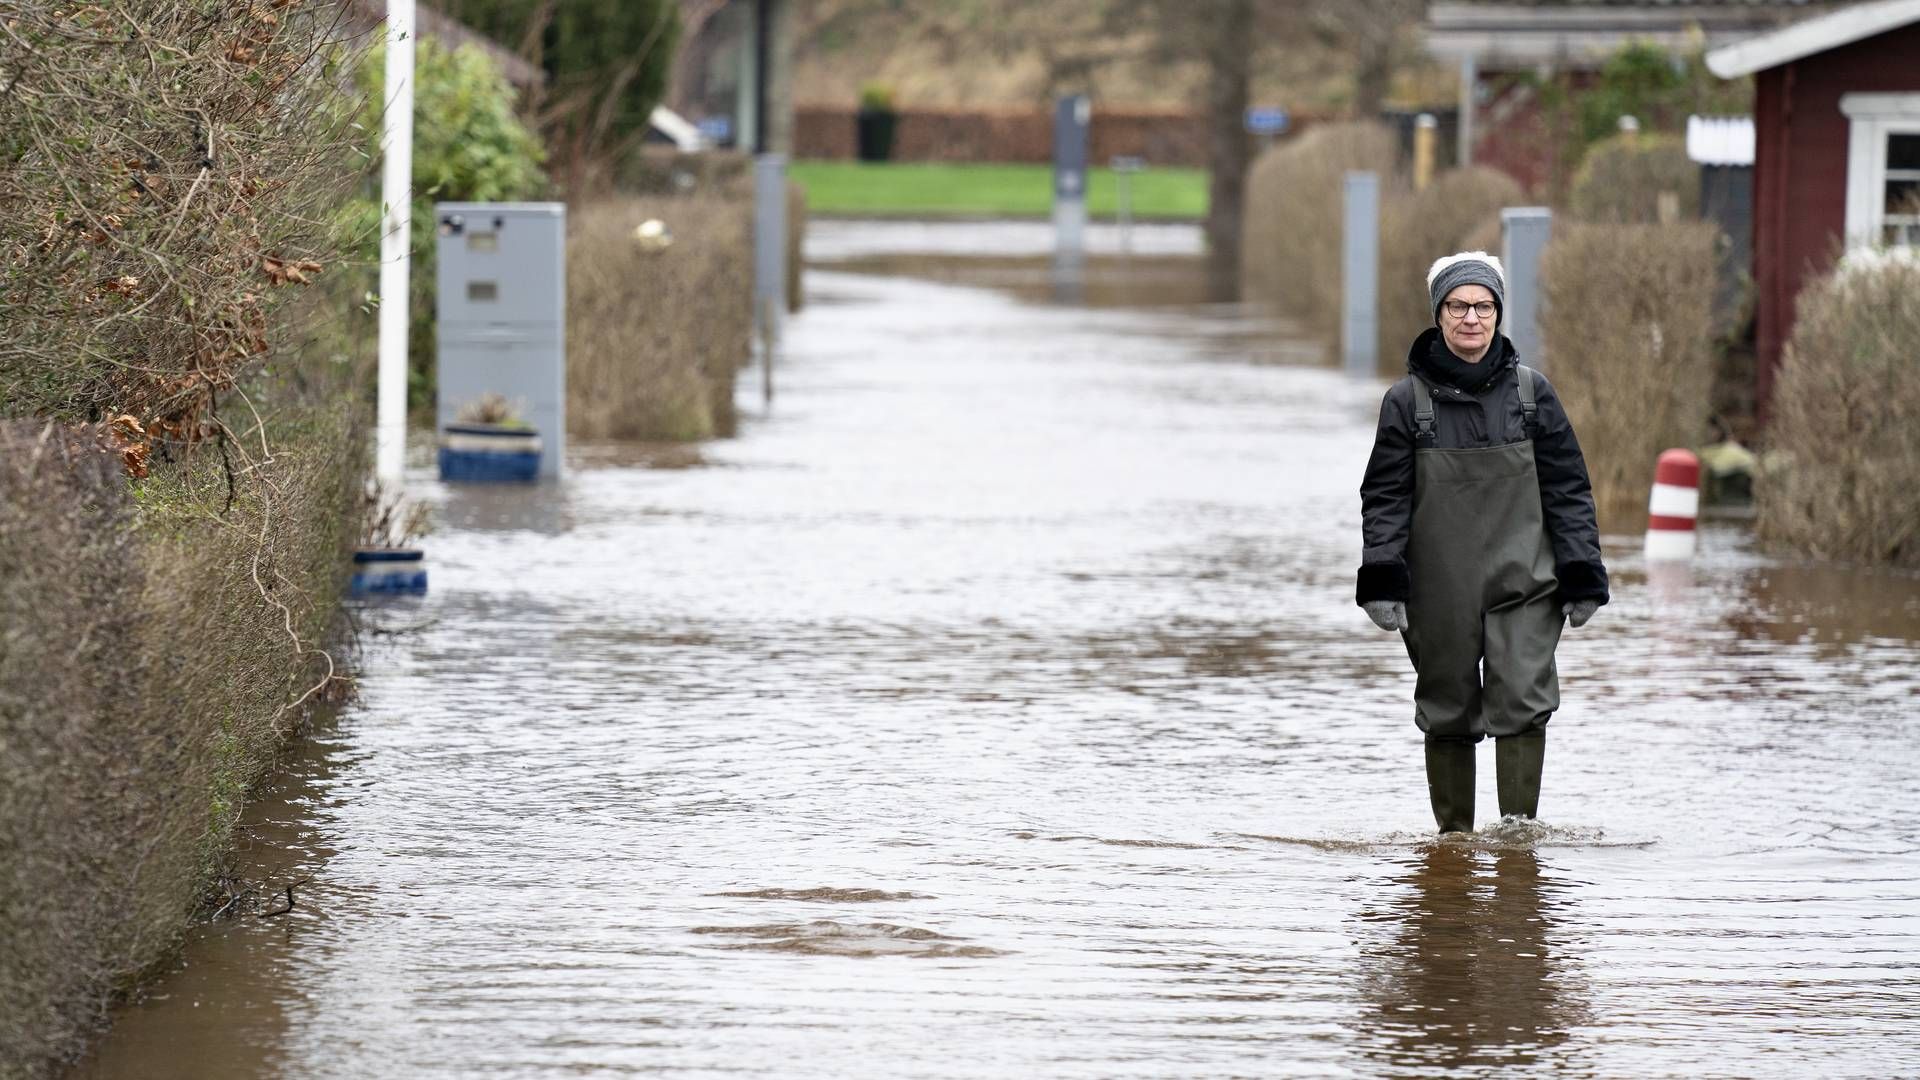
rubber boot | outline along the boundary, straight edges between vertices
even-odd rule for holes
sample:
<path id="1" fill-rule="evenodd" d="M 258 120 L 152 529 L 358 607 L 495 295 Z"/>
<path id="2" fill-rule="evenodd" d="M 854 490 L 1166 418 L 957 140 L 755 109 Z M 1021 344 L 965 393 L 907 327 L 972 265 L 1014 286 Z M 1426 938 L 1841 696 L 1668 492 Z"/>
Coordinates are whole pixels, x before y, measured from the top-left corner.
<path id="1" fill-rule="evenodd" d="M 1475 743 L 1454 741 L 1428 741 L 1425 745 L 1425 758 L 1430 800 L 1440 833 L 1472 832 L 1475 786 Z"/>
<path id="2" fill-rule="evenodd" d="M 1516 816 L 1532 819 L 1537 817 L 1544 754 L 1545 728 L 1537 728 L 1524 733 L 1498 738 L 1496 742 L 1496 778 L 1500 813 L 1503 817 Z"/>

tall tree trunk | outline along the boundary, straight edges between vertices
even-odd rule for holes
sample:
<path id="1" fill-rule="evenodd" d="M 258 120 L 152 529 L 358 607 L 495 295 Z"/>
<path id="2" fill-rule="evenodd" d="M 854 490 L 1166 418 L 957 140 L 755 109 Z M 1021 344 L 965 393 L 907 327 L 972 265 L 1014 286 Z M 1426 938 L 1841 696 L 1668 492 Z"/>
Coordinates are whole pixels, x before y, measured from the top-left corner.
<path id="1" fill-rule="evenodd" d="M 1207 94 L 1209 205 L 1205 226 L 1209 290 L 1217 300 L 1238 300 L 1240 288 L 1241 238 L 1246 174 L 1249 163 L 1249 141 L 1243 125 L 1248 102 L 1252 59 L 1254 0 L 1224 0 L 1211 13 L 1213 18 L 1207 34 L 1205 51 L 1210 73 Z"/>
<path id="2" fill-rule="evenodd" d="M 1363 40 L 1353 54 L 1355 87 L 1354 108 L 1359 119 L 1371 121 L 1379 117 L 1391 88 L 1394 72 L 1394 49 L 1393 32 L 1390 28 L 1370 30 L 1383 36 Z"/>

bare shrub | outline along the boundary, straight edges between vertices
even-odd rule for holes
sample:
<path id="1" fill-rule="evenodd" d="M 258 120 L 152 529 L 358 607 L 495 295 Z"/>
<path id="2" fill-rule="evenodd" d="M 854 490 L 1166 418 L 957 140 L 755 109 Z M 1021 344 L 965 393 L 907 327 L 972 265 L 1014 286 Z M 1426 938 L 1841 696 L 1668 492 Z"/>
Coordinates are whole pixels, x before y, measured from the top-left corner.
<path id="1" fill-rule="evenodd" d="M 0 325 L 0 413 L 36 419 L 0 422 L 0 957 L 0 1077 L 49 1075 L 80 1047 L 113 998 L 168 955 L 228 848 L 242 797 L 307 707 L 339 684 L 325 642 L 338 614 L 363 456 L 353 381 L 365 372 L 331 221 L 357 170 L 349 156 L 336 4 L 295 0 L 270 4 L 133 0 L 106 6 L 3 0 L 0 42 L 0 141 L 9 167 L 0 174 Z"/>
<path id="2" fill-rule="evenodd" d="M 713 150 L 688 153 L 667 146 L 641 145 L 624 157 L 614 178 L 614 188 L 624 194 L 643 196 L 702 195 L 718 197 L 751 198 L 753 183 L 753 158 L 747 153 Z"/>
<path id="3" fill-rule="evenodd" d="M 339 5 L 219 3 L 137 0 L 106 6 L 8 0 L 0 56 L 8 91 L 0 96 L 0 140 L 9 167 L 0 174 L 0 259 L 5 262 L 7 333 L 0 337 L 0 397 L 9 412 L 83 420 L 118 412 L 134 415 L 144 429 L 186 439 L 201 436 L 210 402 L 272 348 L 273 315 L 291 286 L 311 281 L 332 259 L 329 214 L 348 184 L 347 110 L 337 107 L 329 53 Z"/>
<path id="4" fill-rule="evenodd" d="M 1347 171 L 1368 170 L 1381 174 L 1384 186 L 1390 183 L 1397 155 L 1395 136 L 1383 125 L 1351 123 L 1316 126 L 1290 144 L 1268 151 L 1257 160 L 1248 174 L 1242 259 L 1243 294 L 1250 300 L 1263 303 L 1297 318 L 1314 336 L 1331 342 L 1339 338 L 1342 293 L 1343 177 Z"/>
<path id="5" fill-rule="evenodd" d="M 1799 297 L 1795 327 L 1775 383 L 1770 435 L 1785 464 L 1761 477 L 1755 494 L 1761 536 L 1813 556 L 1920 567 L 1920 373 L 1920 260 L 1883 256 L 1851 257 L 1834 272 L 1810 284 Z"/>
<path id="6" fill-rule="evenodd" d="M 180 461 L 158 462 L 132 499 L 116 440 L 105 451 L 56 421 L 10 421 L 0 426 L 0 856 L 0 925 L 8 961 L 0 967 L 0 1077 L 49 1075 L 89 1037 L 114 998 L 171 951 L 227 853 L 245 793 L 272 762 L 284 737 L 338 673 L 322 645 L 333 625 L 357 516 L 351 511 L 362 449 L 342 386 L 329 383 L 324 395 L 279 385 L 273 454 L 253 461 L 255 481 L 233 484 L 219 451 L 205 444 Z"/>
<path id="7" fill-rule="evenodd" d="M 1692 220 L 1700 216 L 1701 168 L 1687 156 L 1684 139 L 1675 135 L 1621 134 L 1590 146 L 1575 176 L 1569 198 L 1572 216 L 1589 223 L 1660 224 L 1659 201 L 1663 193 L 1671 195 L 1677 220 Z"/>
<path id="8" fill-rule="evenodd" d="M 512 400 L 498 393 L 487 393 L 474 400 L 463 404 L 456 410 L 456 421 L 460 423 L 502 426 L 526 426 L 522 418 L 526 411 L 524 403 Z"/>
<path id="9" fill-rule="evenodd" d="M 751 200 L 699 194 L 685 199 L 663 196 L 611 198 L 570 211 L 568 251 L 568 424 L 571 434 L 586 439 L 692 440 L 732 431 L 734 375 L 750 354 L 752 326 Z M 635 226 L 652 217 L 665 221 L 674 236 L 672 246 L 649 254 L 633 238 Z"/>
<path id="10" fill-rule="evenodd" d="M 1463 250 L 1499 251 L 1497 227 L 1493 247 L 1475 248 L 1468 241 L 1490 217 L 1497 223 L 1500 209 L 1521 203 L 1525 195 L 1517 183 L 1503 173 L 1484 167 L 1450 170 L 1421 190 L 1405 192 L 1387 200 L 1382 212 L 1381 293 L 1378 305 L 1383 366 L 1397 371 L 1408 345 L 1423 331 L 1435 324 L 1424 279 L 1433 260 Z"/>
<path id="11" fill-rule="evenodd" d="M 375 478 L 363 486 L 360 507 L 361 530 L 356 546 L 362 548 L 395 549 L 408 548 L 430 531 L 430 506 L 425 502 L 405 499 L 402 490 L 388 488 Z"/>
<path id="12" fill-rule="evenodd" d="M 133 507 L 114 457 L 50 422 L 13 421 L 0 426 L 0 869 L 0 939 L 6 960 L 0 967 L 0 1077 L 25 1077 L 46 1074 L 64 1051 L 77 1044 L 103 1009 L 100 954 L 126 952 L 126 942 L 153 916 L 144 909 L 151 890 L 121 898 L 129 865 L 116 866 L 115 851 L 95 848 L 113 818 L 102 797 L 109 793 L 129 795 L 125 812 L 139 817 L 138 790 L 130 790 L 115 733 L 101 730 L 103 719 L 118 716 L 139 724 L 138 697 L 123 679 L 98 679 L 99 672 L 121 672 L 137 634 L 137 612 L 125 601 L 140 590 L 140 563 L 129 530 Z"/>
<path id="13" fill-rule="evenodd" d="M 1475 250 L 1498 254 L 1502 253 L 1504 242 L 1504 230 L 1501 215 L 1496 211 L 1489 214 L 1473 225 L 1464 233 L 1459 243 L 1459 250 L 1471 251 Z"/>
<path id="14" fill-rule="evenodd" d="M 1655 459 L 1663 449 L 1696 445 L 1703 434 L 1711 405 L 1709 392 L 1715 359 L 1711 337 L 1711 308 L 1715 285 L 1715 230 L 1704 222 L 1675 225 L 1576 225 L 1557 228 L 1544 256 L 1542 322 L 1544 363 L 1579 434 L 1599 505 L 1606 514 L 1626 514 L 1645 506 Z"/>

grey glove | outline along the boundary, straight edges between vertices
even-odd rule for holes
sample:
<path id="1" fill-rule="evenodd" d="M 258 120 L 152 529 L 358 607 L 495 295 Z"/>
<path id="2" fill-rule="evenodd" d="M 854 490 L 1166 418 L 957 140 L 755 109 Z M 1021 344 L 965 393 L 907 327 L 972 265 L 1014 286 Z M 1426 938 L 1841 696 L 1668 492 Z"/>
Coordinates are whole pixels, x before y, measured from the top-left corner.
<path id="1" fill-rule="evenodd" d="M 1563 604 L 1563 613 L 1566 617 L 1569 625 L 1574 628 L 1579 628 L 1585 625 L 1592 617 L 1600 606 L 1598 602 L 1593 600 L 1577 600 Z"/>
<path id="2" fill-rule="evenodd" d="M 1405 631 L 1408 627 L 1405 602 L 1380 600 L 1364 603 L 1362 607 L 1375 624 L 1385 631 Z"/>

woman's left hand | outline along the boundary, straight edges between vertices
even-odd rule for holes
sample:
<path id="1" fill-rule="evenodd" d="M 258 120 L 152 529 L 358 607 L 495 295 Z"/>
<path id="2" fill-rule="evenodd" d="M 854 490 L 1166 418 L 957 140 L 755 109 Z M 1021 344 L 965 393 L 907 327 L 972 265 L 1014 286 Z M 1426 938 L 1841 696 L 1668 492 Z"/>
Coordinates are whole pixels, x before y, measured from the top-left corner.
<path id="1" fill-rule="evenodd" d="M 1585 625 L 1595 613 L 1600 605 L 1595 600 L 1579 600 L 1569 602 L 1563 605 L 1563 612 L 1569 625 L 1574 628 L 1579 628 Z"/>

